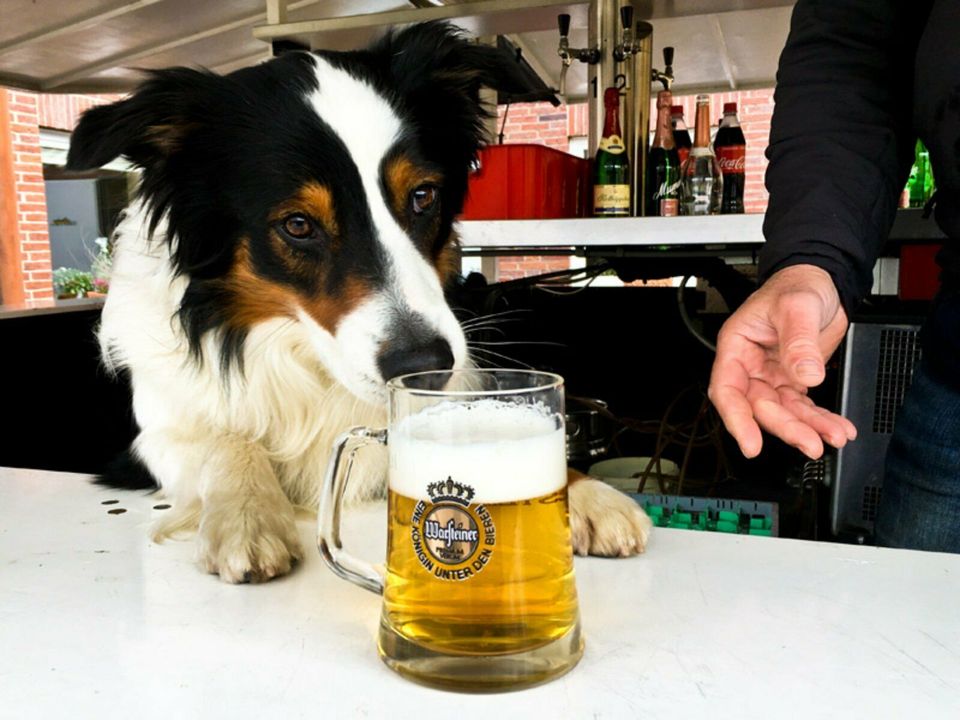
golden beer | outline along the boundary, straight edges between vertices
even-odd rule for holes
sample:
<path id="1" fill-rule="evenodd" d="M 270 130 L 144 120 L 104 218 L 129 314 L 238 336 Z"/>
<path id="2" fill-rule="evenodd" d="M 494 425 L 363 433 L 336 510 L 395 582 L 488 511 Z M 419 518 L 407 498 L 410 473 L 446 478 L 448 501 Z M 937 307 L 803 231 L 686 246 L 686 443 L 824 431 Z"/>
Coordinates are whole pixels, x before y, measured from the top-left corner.
<path id="1" fill-rule="evenodd" d="M 318 546 L 324 559 L 337 574 L 384 597 L 377 648 L 382 660 L 401 675 L 431 686 L 471 692 L 489 692 L 526 687 L 558 677 L 576 665 L 583 652 L 568 515 L 562 377 L 530 370 L 471 370 L 416 373 L 389 381 L 389 429 L 354 428 L 337 439 L 325 481 L 318 516 Z M 339 506 L 355 450 L 373 442 L 386 446 L 389 454 L 387 555 L 385 571 L 346 552 L 339 537 Z"/>
<path id="2" fill-rule="evenodd" d="M 431 550 L 424 525 L 429 522 L 425 511 L 416 523 L 418 501 L 391 491 L 388 499 L 389 527 L 387 570 L 383 614 L 384 622 L 408 640 L 434 652 L 488 655 L 523 652 L 547 645 L 568 633 L 578 620 L 578 609 L 567 513 L 566 487 L 549 495 L 514 502 L 479 505 L 479 522 L 493 528 L 493 533 L 477 532 L 478 542 L 465 558 L 445 558 Z"/>

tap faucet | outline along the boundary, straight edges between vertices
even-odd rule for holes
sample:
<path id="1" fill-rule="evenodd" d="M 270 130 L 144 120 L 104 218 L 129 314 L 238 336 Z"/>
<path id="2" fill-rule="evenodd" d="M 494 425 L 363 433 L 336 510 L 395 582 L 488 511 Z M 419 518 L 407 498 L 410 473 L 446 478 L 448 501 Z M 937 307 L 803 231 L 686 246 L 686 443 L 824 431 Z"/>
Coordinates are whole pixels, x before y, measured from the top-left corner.
<path id="1" fill-rule="evenodd" d="M 674 80 L 673 70 L 674 48 L 670 46 L 663 48 L 664 68 L 662 72 L 653 67 L 651 73 L 651 82 L 661 82 L 665 90 L 670 90 Z"/>
<path id="2" fill-rule="evenodd" d="M 640 44 L 638 38 L 639 33 L 634 34 L 633 29 L 633 21 L 634 9 L 632 5 L 625 5 L 620 8 L 621 32 L 620 42 L 614 47 L 613 54 L 614 59 L 618 62 L 622 62 L 628 59 L 632 55 L 640 51 Z"/>
<path id="3" fill-rule="evenodd" d="M 566 75 L 569 67 L 575 60 L 589 64 L 597 64 L 600 59 L 600 48 L 571 48 L 569 42 L 570 14 L 559 14 L 558 19 L 558 26 L 560 37 L 558 51 L 562 64 L 558 91 L 561 96 L 565 96 Z"/>

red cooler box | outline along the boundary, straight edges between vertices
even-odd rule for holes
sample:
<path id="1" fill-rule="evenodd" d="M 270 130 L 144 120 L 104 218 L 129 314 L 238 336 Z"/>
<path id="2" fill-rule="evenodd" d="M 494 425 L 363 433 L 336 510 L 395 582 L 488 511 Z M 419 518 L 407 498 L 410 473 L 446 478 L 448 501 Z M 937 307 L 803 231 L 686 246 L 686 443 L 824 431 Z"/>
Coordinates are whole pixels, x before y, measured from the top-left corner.
<path id="1" fill-rule="evenodd" d="M 469 175 L 468 192 L 462 219 L 474 220 L 553 218 L 585 217 L 589 204 L 590 177 L 588 161 L 549 147 L 529 144 L 490 145 L 479 152 L 479 169 Z"/>

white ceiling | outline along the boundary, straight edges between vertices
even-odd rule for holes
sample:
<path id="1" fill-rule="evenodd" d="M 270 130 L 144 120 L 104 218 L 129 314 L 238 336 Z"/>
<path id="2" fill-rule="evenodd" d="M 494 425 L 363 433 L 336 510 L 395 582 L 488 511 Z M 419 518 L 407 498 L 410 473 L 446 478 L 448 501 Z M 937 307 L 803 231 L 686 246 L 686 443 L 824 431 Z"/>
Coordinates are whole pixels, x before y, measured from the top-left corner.
<path id="1" fill-rule="evenodd" d="M 254 37 L 254 28 L 266 25 L 266 0 L 0 0 L 0 84 L 49 92 L 116 92 L 130 89 L 138 80 L 137 68 L 154 68 L 175 65 L 205 66 L 222 73 L 269 58 L 269 43 Z M 786 38 L 793 0 L 636 0 L 637 19 L 649 19 L 654 26 L 655 65 L 661 65 L 661 48 L 667 45 L 675 46 L 676 93 L 773 86 L 778 56 Z M 514 17 L 521 32 L 509 34 L 549 85 L 556 87 L 559 77 L 555 16 L 561 1 L 537 0 L 537 13 L 505 15 L 497 30 L 505 33 Z M 289 0 L 287 21 L 324 20 L 413 8 L 407 0 Z M 354 45 L 383 30 L 384 23 L 372 14 L 361 30 L 291 34 L 318 47 Z M 586 94 L 586 66 L 575 64 L 568 78 L 568 93 L 572 98 Z M 575 12 L 570 44 L 580 48 L 586 44 L 585 6 Z M 479 7 L 497 4 L 489 0 L 479 0 Z M 448 1 L 444 4 L 468 4 L 470 0 Z"/>

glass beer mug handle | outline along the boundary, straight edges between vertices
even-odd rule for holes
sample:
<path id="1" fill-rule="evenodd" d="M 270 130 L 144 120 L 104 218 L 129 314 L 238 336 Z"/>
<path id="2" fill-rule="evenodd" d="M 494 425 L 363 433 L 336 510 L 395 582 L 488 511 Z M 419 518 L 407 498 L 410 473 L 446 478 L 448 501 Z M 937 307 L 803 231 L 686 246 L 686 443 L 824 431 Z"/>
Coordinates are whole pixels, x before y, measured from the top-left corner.
<path id="1" fill-rule="evenodd" d="M 363 446 L 376 443 L 385 445 L 387 441 L 387 431 L 356 427 L 338 437 L 334 445 L 321 491 L 318 513 L 318 547 L 323 558 L 335 574 L 375 593 L 382 594 L 384 587 L 384 576 L 373 565 L 353 556 L 343 549 L 340 538 L 341 503 L 356 453 Z"/>

